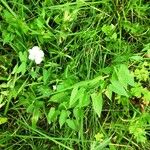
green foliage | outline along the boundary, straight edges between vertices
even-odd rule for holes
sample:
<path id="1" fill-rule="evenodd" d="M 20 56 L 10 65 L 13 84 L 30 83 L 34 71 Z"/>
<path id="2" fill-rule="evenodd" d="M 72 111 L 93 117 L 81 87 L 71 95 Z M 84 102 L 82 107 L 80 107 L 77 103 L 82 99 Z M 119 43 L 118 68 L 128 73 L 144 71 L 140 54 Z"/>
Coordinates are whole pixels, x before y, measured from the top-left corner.
<path id="1" fill-rule="evenodd" d="M 101 112 L 102 110 L 102 106 L 103 102 L 102 95 L 101 93 L 93 93 L 91 94 L 92 104 L 93 108 L 96 114 L 100 117 Z"/>
<path id="2" fill-rule="evenodd" d="M 69 111 L 62 110 L 60 114 L 59 121 L 60 128 L 62 128 L 62 127 L 67 120 L 68 116 L 70 113 Z"/>
<path id="3" fill-rule="evenodd" d="M 0 77 L 0 149 L 60 149 L 92 149 L 107 149 L 111 150 L 128 149 L 149 149 L 150 112 L 150 77 L 149 79 L 150 65 L 149 61 L 150 55 L 150 44 L 149 40 L 150 32 L 149 28 L 150 20 L 149 21 L 150 3 L 142 0 L 128 1 L 112 1 L 108 0 L 94 1 L 78 0 L 74 1 L 70 0 L 50 1 L 51 0 L 38 1 L 34 0 L 30 1 L 14 0 L 11 1 L 1 0 L 0 7 Z M 29 50 L 34 46 L 38 46 L 44 51 L 44 61 L 37 65 L 29 59 Z"/>
<path id="4" fill-rule="evenodd" d="M 0 125 L 6 123 L 8 120 L 6 117 L 0 117 Z"/>
<path id="5" fill-rule="evenodd" d="M 111 83 L 108 87 L 108 89 L 118 94 L 119 95 L 126 96 L 126 97 L 130 96 L 128 94 L 128 86 L 134 86 L 134 76 L 129 72 L 128 67 L 124 64 L 120 64 L 122 65 L 119 65 L 115 67 L 114 66 L 114 70 L 111 78 Z"/>

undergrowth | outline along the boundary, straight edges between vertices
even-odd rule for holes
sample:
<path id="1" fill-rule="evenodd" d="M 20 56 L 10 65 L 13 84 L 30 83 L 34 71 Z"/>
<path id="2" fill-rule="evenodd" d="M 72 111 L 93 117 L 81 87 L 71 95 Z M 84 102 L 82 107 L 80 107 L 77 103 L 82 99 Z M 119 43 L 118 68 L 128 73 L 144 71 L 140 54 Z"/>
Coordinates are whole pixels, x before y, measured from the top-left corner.
<path id="1" fill-rule="evenodd" d="M 55 150 L 59 149 L 80 150 L 150 150 L 150 91 L 150 77 L 149 79 L 150 65 L 149 61 L 150 55 L 150 2 L 142 0 L 98 0 L 100 1 L 72 0 L 25 0 L 10 0 L 12 1 L 1 0 L 0 5 L 0 100 L 0 149 L 10 150 L 15 149 L 31 149 L 35 150 L 42 149 L 47 149 Z M 37 45 L 44 53 L 44 59 L 39 65 L 29 59 L 29 49 Z"/>

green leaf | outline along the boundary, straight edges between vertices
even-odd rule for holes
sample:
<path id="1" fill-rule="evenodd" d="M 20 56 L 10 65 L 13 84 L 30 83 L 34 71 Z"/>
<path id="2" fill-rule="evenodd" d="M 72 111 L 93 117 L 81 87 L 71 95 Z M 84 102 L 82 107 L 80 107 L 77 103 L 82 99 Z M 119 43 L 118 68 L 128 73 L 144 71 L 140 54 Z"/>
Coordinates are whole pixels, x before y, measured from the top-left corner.
<path id="1" fill-rule="evenodd" d="M 74 108 L 73 111 L 73 113 L 75 117 L 78 121 L 82 119 L 83 117 L 83 110 L 80 108 Z"/>
<path id="2" fill-rule="evenodd" d="M 48 85 L 40 85 L 38 88 L 39 95 L 46 97 L 49 97 L 53 91 L 50 89 Z"/>
<path id="3" fill-rule="evenodd" d="M 143 59 L 143 57 L 138 55 L 134 55 L 130 57 L 131 60 L 136 61 L 142 61 Z"/>
<path id="4" fill-rule="evenodd" d="M 37 101 L 35 101 L 35 107 L 38 108 L 42 108 L 44 106 L 44 102 L 39 100 Z"/>
<path id="5" fill-rule="evenodd" d="M 44 23 L 43 25 L 44 21 L 43 18 L 40 17 L 36 19 L 36 24 L 40 30 L 41 29 L 44 27 Z"/>
<path id="6" fill-rule="evenodd" d="M 108 88 L 114 92 L 120 95 L 128 97 L 128 95 L 122 84 L 118 81 L 117 80 L 113 80 L 111 81 L 112 85 L 111 83 Z"/>
<path id="7" fill-rule="evenodd" d="M 135 122 L 133 123 L 135 124 L 130 125 L 129 130 L 130 133 L 134 135 L 134 137 L 137 141 L 138 142 L 145 143 L 147 139 L 146 138 L 146 134 L 145 130 L 139 123 Z"/>
<path id="8" fill-rule="evenodd" d="M 95 112 L 98 116 L 99 117 L 100 117 L 102 109 L 103 100 L 102 95 L 101 93 L 96 93 L 96 92 L 92 94 L 91 93 L 92 105 Z"/>
<path id="9" fill-rule="evenodd" d="M 49 102 L 52 102 L 61 103 L 67 100 L 68 100 L 69 96 L 68 98 L 68 93 L 66 92 L 60 92 L 62 93 L 58 93 L 54 95 L 50 98 Z"/>
<path id="10" fill-rule="evenodd" d="M 32 120 L 32 127 L 35 128 L 36 128 L 36 125 L 40 116 L 40 110 L 35 108 L 33 112 L 31 120 Z"/>
<path id="11" fill-rule="evenodd" d="M 112 90 L 108 89 L 110 88 L 108 86 L 105 91 L 105 95 L 107 96 L 107 99 L 108 97 L 111 101 L 112 97 Z"/>
<path id="12" fill-rule="evenodd" d="M 78 107 L 82 108 L 83 107 L 88 106 L 90 102 L 90 99 L 87 93 L 85 88 L 80 88 L 79 93 L 78 91 L 79 102 Z"/>
<path id="13" fill-rule="evenodd" d="M 143 87 L 140 85 L 142 84 L 136 83 L 134 87 L 132 88 L 131 89 L 131 94 L 136 97 L 139 98 L 142 96 Z"/>
<path id="14" fill-rule="evenodd" d="M 78 129 L 77 125 L 76 120 L 67 119 L 66 122 L 69 127 L 74 130 L 77 130 Z"/>
<path id="15" fill-rule="evenodd" d="M 127 89 L 127 85 L 130 84 L 128 85 L 134 86 L 134 77 L 129 71 L 128 67 L 126 65 L 122 64 L 123 65 L 120 65 L 119 69 L 116 73 L 121 84 Z"/>
<path id="16" fill-rule="evenodd" d="M 104 24 L 102 28 L 102 33 L 103 31 L 106 35 L 111 36 L 113 31 L 115 28 L 115 26 L 113 24 L 109 25 Z"/>
<path id="17" fill-rule="evenodd" d="M 84 107 L 88 105 L 89 105 L 90 101 L 89 95 L 87 93 L 85 88 L 81 87 L 82 88 L 78 89 L 77 93 L 75 95 L 74 99 L 72 99 L 70 107 L 74 106 L 78 107 L 82 108 L 80 107 Z"/>
<path id="18" fill-rule="evenodd" d="M 8 120 L 6 117 L 0 117 L 0 125 L 6 123 Z"/>
<path id="19" fill-rule="evenodd" d="M 25 51 L 23 52 L 19 52 L 19 57 L 21 62 L 26 62 L 27 60 L 27 52 Z"/>
<path id="20" fill-rule="evenodd" d="M 69 106 L 68 102 L 63 102 L 58 106 L 58 110 L 67 109 L 69 108 Z"/>
<path id="21" fill-rule="evenodd" d="M 26 71 L 26 63 L 24 62 L 23 61 L 19 67 L 18 66 L 17 73 L 22 73 L 23 75 Z"/>
<path id="22" fill-rule="evenodd" d="M 47 119 L 49 124 L 55 119 L 56 115 L 56 111 L 54 107 L 51 107 L 51 108 L 48 114 Z"/>
<path id="23" fill-rule="evenodd" d="M 150 102 L 150 92 L 147 88 L 143 88 L 142 91 L 143 96 L 144 100 L 145 101 Z"/>
<path id="24" fill-rule="evenodd" d="M 62 128 L 62 127 L 66 121 L 68 116 L 68 112 L 66 110 L 62 110 L 60 114 L 59 121 L 60 128 Z"/>
<path id="25" fill-rule="evenodd" d="M 85 107 L 89 105 L 90 103 L 90 96 L 86 93 L 84 93 L 79 99 L 79 107 L 82 108 L 80 107 Z"/>
<path id="26" fill-rule="evenodd" d="M 2 32 L 3 44 L 9 43 L 13 41 L 15 37 L 15 34 L 9 32 L 5 30 Z"/>
<path id="27" fill-rule="evenodd" d="M 50 72 L 48 70 L 44 69 L 43 70 L 43 81 L 45 86 L 50 76 Z"/>
<path id="28" fill-rule="evenodd" d="M 113 33 L 111 37 L 112 40 L 116 40 L 117 38 L 117 33 Z"/>
<path id="29" fill-rule="evenodd" d="M 72 91 L 70 98 L 69 107 L 72 107 L 73 103 L 74 105 L 77 100 L 78 100 L 76 96 L 77 96 L 78 90 L 78 86 L 75 86 Z"/>
<path id="30" fill-rule="evenodd" d="M 33 103 L 29 105 L 26 111 L 28 112 L 26 113 L 32 113 L 34 109 L 35 106 L 33 104 Z"/>

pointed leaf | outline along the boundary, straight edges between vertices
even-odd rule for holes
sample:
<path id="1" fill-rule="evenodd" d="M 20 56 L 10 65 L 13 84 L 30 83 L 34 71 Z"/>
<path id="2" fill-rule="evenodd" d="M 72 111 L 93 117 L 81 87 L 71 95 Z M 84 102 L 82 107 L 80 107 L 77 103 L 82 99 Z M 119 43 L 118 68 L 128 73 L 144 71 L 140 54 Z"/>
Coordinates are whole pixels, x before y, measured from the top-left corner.
<path id="1" fill-rule="evenodd" d="M 75 117 L 78 121 L 82 119 L 83 117 L 83 110 L 80 108 L 74 108 L 73 111 L 73 113 Z"/>
<path id="2" fill-rule="evenodd" d="M 116 80 L 112 80 L 112 82 L 111 80 L 112 84 L 110 84 L 108 88 L 114 92 L 120 95 L 122 95 L 128 97 L 128 95 L 122 84 L 118 81 Z"/>
<path id="3" fill-rule="evenodd" d="M 75 102 L 79 99 L 76 98 L 78 91 L 78 86 L 75 86 L 72 91 L 70 98 L 70 102 L 69 104 L 70 108 L 74 103 L 75 105 Z"/>
<path id="4" fill-rule="evenodd" d="M 62 93 L 58 93 L 52 96 L 49 101 L 51 102 L 60 103 L 64 102 L 64 101 L 68 100 L 69 96 L 68 98 L 68 93 L 66 92 L 60 92 Z"/>
<path id="5" fill-rule="evenodd" d="M 126 89 L 128 84 L 132 86 L 134 86 L 134 77 L 129 71 L 128 67 L 126 65 L 122 64 L 121 66 L 120 64 L 120 67 L 118 71 L 117 73 L 116 71 L 119 80 L 122 85 L 123 85 Z"/>
<path id="6" fill-rule="evenodd" d="M 31 121 L 32 119 L 32 127 L 35 128 L 36 128 L 36 125 L 40 116 L 40 110 L 38 109 L 34 109 L 32 117 Z"/>
<path id="7" fill-rule="evenodd" d="M 75 120 L 67 119 L 66 122 L 69 127 L 74 130 L 77 130 L 77 128 L 78 130 L 77 125 Z"/>
<path id="8" fill-rule="evenodd" d="M 68 116 L 68 112 L 66 110 L 62 110 L 60 114 L 59 121 L 60 129 L 66 121 Z"/>
<path id="9" fill-rule="evenodd" d="M 19 55 L 19 57 L 21 62 L 26 62 L 27 60 L 27 52 L 26 51 L 22 52 L 20 50 Z"/>
<path id="10" fill-rule="evenodd" d="M 101 93 L 96 93 L 96 92 L 92 94 L 91 93 L 92 105 L 95 112 L 98 116 L 99 118 L 102 110 L 102 106 L 103 102 L 102 95 Z"/>
<path id="11" fill-rule="evenodd" d="M 90 101 L 90 96 L 86 93 L 85 92 L 83 96 L 79 98 L 79 105 L 80 109 L 81 107 L 85 107 L 89 105 Z"/>
<path id="12" fill-rule="evenodd" d="M 47 119 L 49 124 L 52 122 L 55 116 L 55 113 L 56 111 L 54 107 L 51 107 L 51 108 L 48 114 Z"/>

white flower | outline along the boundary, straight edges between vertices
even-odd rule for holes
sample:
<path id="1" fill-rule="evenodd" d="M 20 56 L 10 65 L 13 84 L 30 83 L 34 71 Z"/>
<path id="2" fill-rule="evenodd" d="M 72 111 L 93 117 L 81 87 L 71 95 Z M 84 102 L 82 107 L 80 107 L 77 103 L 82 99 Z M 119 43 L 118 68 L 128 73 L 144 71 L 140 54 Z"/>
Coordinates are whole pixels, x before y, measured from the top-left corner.
<path id="1" fill-rule="evenodd" d="M 54 91 L 57 90 L 57 87 L 58 86 L 54 85 L 52 86 Z"/>
<path id="2" fill-rule="evenodd" d="M 35 46 L 31 49 L 29 49 L 29 59 L 35 61 L 36 64 L 40 64 L 44 58 L 44 52 L 37 46 Z"/>

